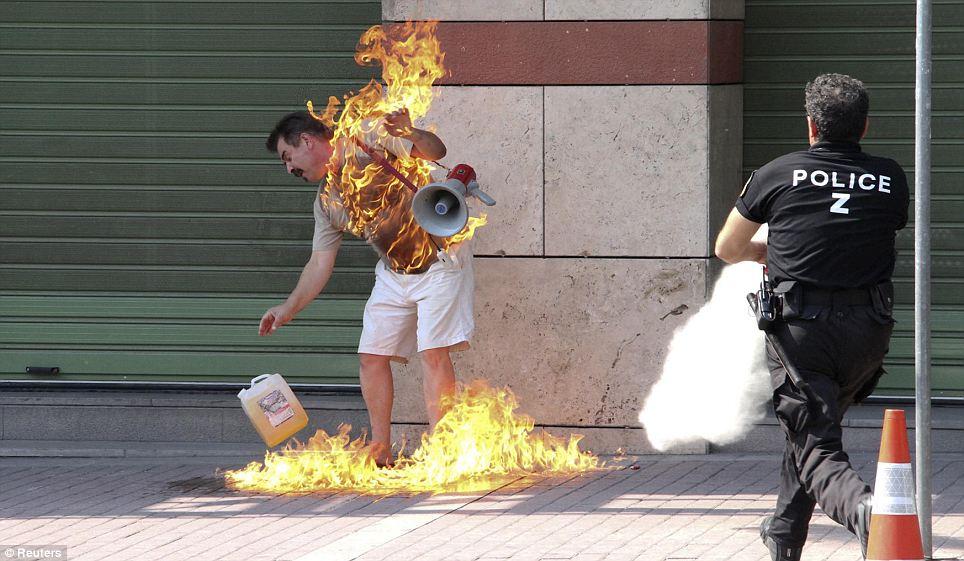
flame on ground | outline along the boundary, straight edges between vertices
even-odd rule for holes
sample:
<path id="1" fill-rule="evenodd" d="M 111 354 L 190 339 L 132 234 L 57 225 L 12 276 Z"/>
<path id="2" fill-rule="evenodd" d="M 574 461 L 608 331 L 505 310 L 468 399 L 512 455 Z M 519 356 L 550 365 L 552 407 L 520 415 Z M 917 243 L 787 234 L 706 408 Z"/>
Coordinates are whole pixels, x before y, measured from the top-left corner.
<path id="1" fill-rule="evenodd" d="M 455 396 L 448 399 L 448 411 L 431 434 L 422 435 L 420 447 L 410 456 L 399 455 L 394 468 L 378 468 L 366 450 L 365 436 L 351 441 L 348 435 L 350 427 L 342 424 L 338 435 L 329 435 L 320 429 L 307 443 L 287 447 L 278 453 L 268 452 L 263 463 L 253 462 L 241 470 L 225 472 L 226 482 L 235 489 L 275 492 L 302 492 L 344 490 L 376 494 L 407 492 L 481 491 L 498 487 L 507 477 L 530 474 L 557 475 L 593 471 L 604 467 L 597 456 L 579 450 L 580 435 L 572 435 L 567 439 L 555 437 L 543 431 L 535 435 L 533 418 L 515 413 L 519 403 L 509 388 L 491 388 L 483 381 L 475 381 L 467 387 L 460 387 Z"/>
<path id="2" fill-rule="evenodd" d="M 432 239 L 416 222 L 410 210 L 412 191 L 376 163 L 361 164 L 356 144 L 374 130 L 378 132 L 380 145 L 390 142 L 386 131 L 376 128 L 380 117 L 401 108 L 407 108 L 413 121 L 427 115 L 434 95 L 432 84 L 445 74 L 442 51 L 436 36 L 437 21 L 372 26 L 360 38 L 355 57 L 359 65 L 381 64 L 383 84 L 373 80 L 356 94 L 345 96 L 344 106 L 338 116 L 339 99 L 331 97 L 323 113 L 317 114 L 309 100 L 308 109 L 314 117 L 333 129 L 333 154 L 326 180 L 328 185 L 337 189 L 343 206 L 349 218 L 348 230 L 353 234 L 367 239 L 386 256 L 394 270 L 418 271 L 434 261 L 438 249 L 442 250 L 471 238 L 476 228 L 485 223 L 485 218 L 471 218 L 463 231 L 449 238 Z M 430 174 L 435 168 L 430 162 L 410 157 L 400 157 L 392 164 L 416 186 L 424 186 L 432 181 Z M 329 197 L 326 204 L 339 204 Z"/>

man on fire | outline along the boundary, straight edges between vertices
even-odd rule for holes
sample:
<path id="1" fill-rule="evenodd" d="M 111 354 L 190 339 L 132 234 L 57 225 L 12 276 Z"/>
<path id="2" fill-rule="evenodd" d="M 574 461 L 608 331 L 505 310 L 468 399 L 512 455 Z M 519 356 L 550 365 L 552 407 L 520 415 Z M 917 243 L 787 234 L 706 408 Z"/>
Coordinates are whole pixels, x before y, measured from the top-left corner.
<path id="1" fill-rule="evenodd" d="M 372 245 L 380 257 L 375 270 L 375 284 L 365 308 L 362 333 L 359 344 L 360 382 L 371 424 L 371 453 L 378 466 L 391 465 L 390 425 L 394 392 L 391 361 L 405 363 L 412 354 L 419 352 L 423 369 L 423 391 L 431 429 L 443 415 L 441 399 L 455 391 L 455 376 L 450 352 L 467 349 L 474 328 L 472 255 L 469 242 L 453 246 L 444 254 L 439 240 L 433 238 L 417 225 L 410 209 L 413 192 L 406 188 L 385 190 L 393 175 L 373 163 L 361 146 L 347 148 L 354 151 L 347 158 L 332 145 L 333 131 L 307 111 L 290 113 L 280 120 L 267 138 L 266 148 L 280 157 L 289 173 L 307 182 L 321 183 L 314 204 L 315 225 L 311 255 L 295 288 L 284 302 L 267 310 L 260 321 L 259 335 L 268 335 L 290 321 L 324 289 L 331 275 L 344 231 L 359 235 Z M 435 134 L 414 127 L 407 109 L 399 109 L 380 119 L 367 121 L 362 144 L 391 163 L 410 158 L 436 160 L 444 157 L 447 148 Z M 344 177 L 362 173 L 373 178 L 361 188 L 345 185 Z M 343 169 L 349 159 L 356 163 L 357 171 Z"/>

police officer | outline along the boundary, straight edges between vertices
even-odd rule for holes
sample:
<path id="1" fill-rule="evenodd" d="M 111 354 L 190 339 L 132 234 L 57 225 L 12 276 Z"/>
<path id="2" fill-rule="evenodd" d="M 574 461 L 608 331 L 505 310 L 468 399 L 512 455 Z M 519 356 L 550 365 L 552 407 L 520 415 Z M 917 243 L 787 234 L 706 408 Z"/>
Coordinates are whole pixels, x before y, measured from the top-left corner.
<path id="1" fill-rule="evenodd" d="M 904 172 L 895 161 L 863 153 L 859 142 L 867 132 L 869 97 L 861 81 L 841 74 L 824 74 L 805 86 L 810 149 L 779 157 L 752 173 L 716 241 L 716 255 L 729 263 L 750 260 L 768 264 L 770 282 L 781 305 L 781 317 L 768 329 L 766 346 L 776 416 L 787 436 L 775 514 L 761 523 L 761 536 L 774 561 L 799 561 L 814 506 L 818 503 L 826 514 L 858 536 L 865 555 L 872 491 L 853 468 L 841 443 L 841 420 L 847 408 L 867 396 L 879 380 L 893 325 L 891 277 L 895 266 L 895 232 L 906 225 L 909 194 Z M 767 243 L 750 240 L 764 222 L 769 230 Z"/>

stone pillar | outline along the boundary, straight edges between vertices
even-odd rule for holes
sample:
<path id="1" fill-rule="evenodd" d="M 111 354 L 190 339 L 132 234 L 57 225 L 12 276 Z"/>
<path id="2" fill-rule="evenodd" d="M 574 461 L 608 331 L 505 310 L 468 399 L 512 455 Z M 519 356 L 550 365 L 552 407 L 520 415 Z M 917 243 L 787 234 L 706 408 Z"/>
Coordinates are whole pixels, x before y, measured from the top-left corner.
<path id="1" fill-rule="evenodd" d="M 658 379 L 671 335 L 705 300 L 714 239 L 741 186 L 743 0 L 711 1 L 593 0 L 383 0 L 384 20 L 437 19 L 449 74 L 425 124 L 435 124 L 449 149 L 445 165 L 464 162 L 474 166 L 484 188 L 499 201 L 476 239 L 476 332 L 472 350 L 458 355 L 455 366 L 462 381 L 483 377 L 495 385 L 509 385 L 519 397 L 521 409 L 554 434 L 583 433 L 587 448 L 599 453 L 652 451 L 636 418 L 651 385 Z M 392 421 L 399 435 L 426 422 L 418 368 L 396 370 L 396 402 Z M 706 452 L 698 445 L 689 452 Z"/>

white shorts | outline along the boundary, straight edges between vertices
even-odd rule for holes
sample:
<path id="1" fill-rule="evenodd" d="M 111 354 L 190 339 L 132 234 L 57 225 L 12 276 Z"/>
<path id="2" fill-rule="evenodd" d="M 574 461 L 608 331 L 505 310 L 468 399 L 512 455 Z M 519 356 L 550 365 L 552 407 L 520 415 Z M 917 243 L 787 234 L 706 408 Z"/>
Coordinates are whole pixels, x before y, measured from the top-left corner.
<path id="1" fill-rule="evenodd" d="M 406 363 L 411 355 L 428 349 L 450 347 L 455 351 L 467 350 L 474 327 L 473 299 L 474 285 L 471 249 L 464 243 L 456 250 L 450 249 L 451 256 L 444 262 L 436 262 L 423 274 L 399 274 L 387 268 L 380 259 L 376 267 L 376 282 L 364 311 L 363 328 L 357 352 L 391 357 L 394 361 Z"/>

